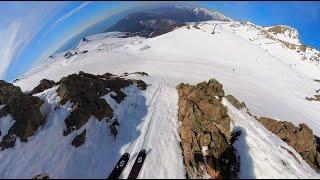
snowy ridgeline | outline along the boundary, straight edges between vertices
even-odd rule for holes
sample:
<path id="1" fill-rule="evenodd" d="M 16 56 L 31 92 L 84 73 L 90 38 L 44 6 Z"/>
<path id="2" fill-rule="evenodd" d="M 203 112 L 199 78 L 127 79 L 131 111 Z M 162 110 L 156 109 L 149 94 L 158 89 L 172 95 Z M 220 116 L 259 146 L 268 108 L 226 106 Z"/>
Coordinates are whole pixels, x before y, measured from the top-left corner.
<path id="1" fill-rule="evenodd" d="M 123 39 L 110 36 L 97 36 L 80 45 L 79 49 L 89 51 L 83 54 L 76 54 L 66 60 L 63 56 L 56 56 L 51 62 L 35 68 L 14 83 L 26 91 L 33 89 L 44 78 L 57 81 L 64 76 L 81 71 L 96 74 L 110 73 L 115 74 L 140 71 L 146 72 L 151 76 L 141 78 L 149 85 L 145 93 L 137 93 L 134 87 L 125 90 L 130 94 L 121 104 L 117 105 L 108 96 L 104 97 L 112 106 L 120 124 L 118 139 L 114 140 L 108 133 L 106 124 L 92 117 L 83 128 L 87 129 L 86 142 L 78 148 L 71 147 L 70 142 L 77 133 L 63 138 L 61 131 L 64 127 L 64 118 L 69 114 L 68 105 L 53 111 L 58 98 L 53 88 L 37 95 L 46 100 L 45 110 L 49 112 L 48 122 L 26 143 L 17 143 L 15 147 L 1 152 L 0 157 L 1 162 L 0 177 L 31 177 L 44 171 L 53 178 L 86 177 L 106 178 L 122 152 L 129 151 L 133 160 L 141 148 L 146 148 L 148 156 L 138 178 L 184 178 L 185 174 L 179 142 L 178 105 L 178 95 L 175 87 L 182 82 L 194 84 L 210 79 L 214 77 L 222 83 L 226 92 L 234 95 L 245 102 L 250 111 L 259 116 L 265 116 L 292 122 L 295 124 L 304 123 L 311 127 L 316 135 L 320 134 L 319 109 L 320 103 L 307 101 L 305 97 L 314 95 L 320 84 L 312 79 L 319 79 L 319 67 L 316 62 L 309 60 L 301 60 L 302 55 L 295 50 L 285 47 L 280 41 L 269 39 L 260 34 L 258 28 L 235 22 L 225 22 L 209 21 L 198 25 L 199 29 L 182 27 L 166 34 L 148 39 L 135 37 Z M 236 147 L 241 157 L 241 166 L 240 173 L 242 178 L 301 178 L 319 178 L 315 171 L 308 166 L 294 150 L 245 113 L 232 107 L 228 102 L 224 101 L 235 129 L 241 129 L 244 133 L 236 143 Z M 298 164 L 287 151 L 280 146 L 292 150 L 302 163 Z M 9 126 L 10 120 L 5 120 L 4 125 L 2 130 Z M 127 177 L 130 168 L 124 170 L 123 177 Z M 217 23 L 215 34 L 210 34 Z M 131 159 L 127 167 L 133 166 Z"/>

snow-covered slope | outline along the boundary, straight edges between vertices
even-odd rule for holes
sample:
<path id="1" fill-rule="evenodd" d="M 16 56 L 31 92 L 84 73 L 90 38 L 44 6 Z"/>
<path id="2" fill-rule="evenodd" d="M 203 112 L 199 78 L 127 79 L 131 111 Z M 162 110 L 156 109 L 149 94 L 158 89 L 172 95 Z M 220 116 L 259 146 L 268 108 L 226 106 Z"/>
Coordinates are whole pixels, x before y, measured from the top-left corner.
<path id="1" fill-rule="evenodd" d="M 285 41 L 290 43 L 297 44 L 301 44 L 299 39 L 299 35 L 297 30 L 289 26 L 281 25 L 275 25 L 277 26 L 266 27 L 262 28 L 269 32 L 277 39 Z"/>
<path id="2" fill-rule="evenodd" d="M 148 156 L 139 178 L 184 178 L 185 174 L 179 142 L 178 129 L 178 95 L 175 87 L 182 82 L 194 84 L 214 77 L 224 85 L 224 89 L 227 94 L 232 94 L 246 103 L 251 112 L 259 116 L 265 116 L 292 122 L 296 124 L 304 122 L 313 129 L 315 134 L 320 135 L 320 103 L 307 101 L 305 97 L 314 94 L 319 85 L 313 78 L 320 79 L 318 62 L 310 60 L 301 61 L 302 54 L 286 46 L 280 41 L 262 35 L 260 27 L 254 25 L 234 22 L 209 21 L 198 25 L 200 29 L 183 27 L 166 34 L 149 39 L 133 37 L 129 39 L 124 39 L 101 35 L 79 45 L 79 49 L 88 53 L 79 53 L 67 59 L 62 56 L 54 57 L 54 60 L 35 68 L 14 83 L 25 91 L 29 91 L 38 84 L 41 79 L 45 78 L 57 81 L 62 77 L 80 71 L 96 74 L 100 74 L 108 72 L 120 75 L 125 72 L 143 71 L 148 73 L 151 77 L 140 77 L 149 85 L 146 92 L 140 94 L 135 92 L 134 86 L 127 90 L 130 95 L 122 104 L 113 107 L 122 122 L 133 122 L 132 127 L 126 126 L 120 126 L 118 140 L 113 141 L 106 132 L 105 125 L 93 118 L 85 125 L 89 130 L 86 143 L 77 149 L 72 148 L 65 137 L 54 129 L 62 129 L 63 119 L 68 113 L 67 105 L 53 114 L 52 110 L 57 98 L 53 88 L 37 95 L 46 100 L 48 111 L 52 112 L 46 125 L 27 143 L 21 143 L 13 149 L 9 149 L 0 153 L 0 161 L 3 162 L 0 168 L 0 177 L 30 177 L 41 172 L 46 172 L 55 177 L 89 177 L 105 178 L 122 153 L 128 151 L 135 157 L 140 148 L 147 148 Z M 241 168 L 241 177 L 271 178 L 275 177 L 292 178 L 300 177 L 320 178 L 304 161 L 300 164 L 287 152 L 283 150 L 280 146 L 293 150 L 280 140 L 243 112 L 232 107 L 228 102 L 224 102 L 229 109 L 228 113 L 233 120 L 234 128 L 240 128 L 245 129 L 247 135 L 238 142 L 237 147 L 242 156 L 241 165 L 249 168 Z M 126 168 L 123 177 L 127 176 L 130 170 Z M 210 33 L 218 23 L 215 34 Z M 42 139 L 41 132 L 48 139 Z M 302 161 L 298 153 L 294 154 Z M 26 157 L 21 160 L 21 153 Z M 132 159 L 127 167 L 132 166 Z M 31 168 L 28 162 L 33 162 Z"/>

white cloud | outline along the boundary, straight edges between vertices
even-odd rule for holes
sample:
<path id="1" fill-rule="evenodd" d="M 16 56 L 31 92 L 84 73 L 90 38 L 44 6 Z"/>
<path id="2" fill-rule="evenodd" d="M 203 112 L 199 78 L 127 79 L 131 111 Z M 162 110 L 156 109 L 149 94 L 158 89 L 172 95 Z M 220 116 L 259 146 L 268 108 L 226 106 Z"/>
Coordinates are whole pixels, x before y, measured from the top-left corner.
<path id="1" fill-rule="evenodd" d="M 1 59 L 0 72 L 0 79 L 5 79 L 6 77 L 7 70 L 13 55 L 14 55 L 14 53 L 17 48 L 17 44 L 15 43 L 17 38 L 19 28 L 20 24 L 16 22 L 11 22 L 7 28 L 7 29 L 0 30 L 0 33 L 2 37 L 6 37 L 5 41 L 2 41 L 2 43 L 0 43 L 0 55 Z"/>
<path id="2" fill-rule="evenodd" d="M 1 39 L 0 52 L 0 79 L 7 79 L 7 74 L 8 68 L 14 64 L 17 56 L 19 56 L 24 49 L 36 35 L 44 26 L 48 19 L 52 18 L 66 3 L 64 2 L 7 2 L 0 4 L 0 17 L 4 17 L 0 22 L 0 35 Z"/>
<path id="3" fill-rule="evenodd" d="M 86 6 L 90 3 L 92 2 L 85 2 L 83 3 L 71 11 L 65 15 L 56 20 L 54 24 L 50 27 L 47 33 L 48 33 L 53 30 L 55 26 L 56 26 L 60 23 L 61 23 L 73 15 Z"/>

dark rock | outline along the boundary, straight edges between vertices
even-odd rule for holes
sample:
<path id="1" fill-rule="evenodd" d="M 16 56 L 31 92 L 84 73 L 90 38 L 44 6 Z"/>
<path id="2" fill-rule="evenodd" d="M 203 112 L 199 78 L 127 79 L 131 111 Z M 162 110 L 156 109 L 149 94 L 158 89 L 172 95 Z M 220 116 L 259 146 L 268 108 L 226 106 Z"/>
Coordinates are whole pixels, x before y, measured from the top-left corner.
<path id="1" fill-rule="evenodd" d="M 36 94 L 44 91 L 44 90 L 52 88 L 54 86 L 55 86 L 56 83 L 53 81 L 45 79 L 41 80 L 39 85 L 32 90 L 29 94 Z"/>
<path id="2" fill-rule="evenodd" d="M 50 179 L 48 174 L 44 173 L 42 174 L 40 174 L 33 177 L 32 179 Z"/>
<path id="3" fill-rule="evenodd" d="M 0 104 L 6 104 L 7 101 L 12 98 L 20 96 L 24 94 L 21 90 L 20 87 L 15 86 L 9 83 L 7 83 L 4 81 L 0 80 Z"/>
<path id="4" fill-rule="evenodd" d="M 116 118 L 109 127 L 111 133 L 114 137 L 115 139 L 116 137 L 118 132 L 116 127 L 120 125 L 119 124 Z"/>
<path id="5" fill-rule="evenodd" d="M 8 133 L 11 134 L 11 133 L 21 138 L 21 141 L 26 142 L 28 137 L 32 136 L 34 133 L 38 128 L 44 121 L 44 117 L 41 112 L 40 108 L 43 103 L 43 102 L 40 98 L 26 95 L 25 95 L 10 99 L 6 104 L 7 104 L 5 108 L 9 111 L 15 121 L 15 122 L 11 128 L 10 128 Z"/>
<path id="6" fill-rule="evenodd" d="M 64 54 L 64 58 L 67 59 L 68 59 L 74 55 L 69 51 L 68 51 Z"/>
<path id="7" fill-rule="evenodd" d="M 1 150 L 4 150 L 5 149 L 14 147 L 16 140 L 16 136 L 13 134 L 9 134 L 9 133 L 7 134 L 3 137 L 1 143 L 0 141 L 0 146 Z"/>
<path id="8" fill-rule="evenodd" d="M 22 142 L 26 142 L 28 138 L 33 135 L 44 122 L 44 117 L 41 112 L 40 108 L 43 102 L 39 97 L 36 97 L 23 93 L 20 88 L 8 83 L 4 82 L 5 81 L 0 81 L 0 102 L 6 105 L 0 111 L 0 117 L 1 117 L 10 113 L 15 122 L 10 128 L 0 144 L 1 150 L 8 148 L 13 147 L 15 143 L 16 137 L 20 138 Z"/>
<path id="9" fill-rule="evenodd" d="M 76 147 L 78 147 L 82 145 L 83 144 L 84 144 L 86 136 L 86 129 L 84 129 L 83 132 L 75 137 L 71 144 L 72 145 Z"/>
<path id="10" fill-rule="evenodd" d="M 292 123 L 284 121 L 279 121 L 269 118 L 264 117 L 260 117 L 259 122 L 263 125 L 270 131 L 276 135 L 296 150 L 309 165 L 317 171 L 320 172 L 320 162 L 319 160 L 320 154 L 317 150 L 317 143 L 314 138 L 313 131 L 305 124 L 299 124 L 299 127 L 295 127 Z"/>
<path id="11" fill-rule="evenodd" d="M 231 142 L 230 123 L 231 119 L 227 114 L 227 108 L 221 103 L 221 99 L 224 95 L 223 86 L 219 82 L 212 78 L 209 82 L 203 82 L 194 86 L 183 83 L 177 86 L 179 97 L 179 104 L 178 118 L 181 123 L 180 130 L 181 142 L 184 158 L 184 162 L 186 169 L 188 178 L 202 178 L 208 173 L 212 178 L 237 178 L 239 171 L 239 160 L 236 155 L 236 151 L 232 146 Z"/>
<path id="12" fill-rule="evenodd" d="M 108 73 L 101 75 L 95 75 L 82 72 L 79 72 L 79 74 L 72 74 L 68 76 L 61 79 L 58 83 L 60 85 L 57 91 L 61 99 L 60 104 L 64 104 L 70 100 L 74 105 L 70 115 L 65 120 L 66 125 L 67 129 L 65 129 L 63 134 L 67 135 L 75 129 L 78 130 L 87 122 L 91 115 L 95 116 L 99 120 L 106 119 L 104 118 L 112 119 L 113 115 L 113 111 L 108 103 L 103 99 L 100 98 L 110 92 L 114 92 L 116 94 L 110 96 L 114 99 L 119 103 L 125 99 L 126 95 L 121 89 L 127 87 L 131 85 L 136 84 L 140 89 L 145 90 L 146 86 L 144 82 L 140 80 L 134 80 L 121 78 Z"/>
<path id="13" fill-rule="evenodd" d="M 314 97 L 306 97 L 306 100 L 311 101 L 320 101 L 320 95 L 314 95 Z"/>
<path id="14" fill-rule="evenodd" d="M 134 73 L 135 74 L 139 74 L 143 76 L 149 76 L 149 74 L 145 72 L 141 72 L 139 71 Z"/>
<path id="15" fill-rule="evenodd" d="M 317 148 L 316 148 L 319 153 L 320 153 L 320 137 L 319 137 L 315 135 L 314 134 L 315 141 Z"/>
<path id="16" fill-rule="evenodd" d="M 226 97 L 230 103 L 238 109 L 241 109 L 246 107 L 246 106 L 244 102 L 240 103 L 240 101 L 235 98 L 235 97 L 231 95 L 227 95 Z"/>

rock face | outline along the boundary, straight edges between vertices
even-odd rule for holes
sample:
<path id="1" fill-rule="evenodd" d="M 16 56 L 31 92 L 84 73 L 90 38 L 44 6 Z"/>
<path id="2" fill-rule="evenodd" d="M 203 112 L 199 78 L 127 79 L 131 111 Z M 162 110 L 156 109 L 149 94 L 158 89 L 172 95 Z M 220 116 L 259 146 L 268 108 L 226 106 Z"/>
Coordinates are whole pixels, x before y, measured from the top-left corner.
<path id="1" fill-rule="evenodd" d="M 183 83 L 177 86 L 177 88 L 179 95 L 179 112 L 178 117 L 181 124 L 180 130 L 181 144 L 184 156 L 184 163 L 186 167 L 188 178 L 203 178 L 207 177 L 216 178 L 237 178 L 239 170 L 239 163 L 236 151 L 230 142 L 232 138 L 230 131 L 230 118 L 227 114 L 227 109 L 220 101 L 224 94 L 222 85 L 214 79 L 212 79 L 208 82 L 204 82 L 200 83 L 195 86 Z"/>
<path id="2" fill-rule="evenodd" d="M 42 92 L 47 89 L 52 88 L 54 86 L 55 86 L 56 83 L 53 81 L 45 79 L 41 80 L 39 85 L 32 90 L 29 94 L 36 94 Z"/>
<path id="3" fill-rule="evenodd" d="M 275 134 L 284 141 L 295 149 L 309 165 L 313 168 L 318 172 L 320 172 L 320 155 L 319 151 L 317 151 L 318 144 L 317 143 L 317 138 L 314 138 L 314 136 L 312 130 L 305 124 L 299 124 L 299 127 L 295 127 L 292 123 L 283 121 L 279 121 L 269 118 L 264 117 L 260 117 L 258 121 L 262 124 L 269 130 Z"/>
<path id="4" fill-rule="evenodd" d="M 235 98 L 235 97 L 231 95 L 227 95 L 226 97 L 230 103 L 234 106 L 239 109 L 245 108 L 246 106 L 244 102 L 240 103 L 240 101 Z"/>
<path id="5" fill-rule="evenodd" d="M 40 174 L 33 177 L 32 179 L 50 179 L 48 174 L 44 173 L 42 174 Z"/>
<path id="6" fill-rule="evenodd" d="M 40 98 L 29 95 L 22 92 L 20 88 L 8 83 L 4 82 L 5 81 L 0 81 L 0 104 L 5 104 L 5 107 L 2 108 L 0 113 L 1 117 L 10 113 L 15 122 L 10 128 L 7 134 L 3 138 L 2 142 L 0 144 L 1 150 L 15 146 L 14 145 L 16 140 L 16 136 L 20 138 L 22 142 L 26 142 L 30 136 L 32 136 L 44 122 L 44 117 L 40 111 L 40 108 L 43 102 Z"/>
<path id="7" fill-rule="evenodd" d="M 75 137 L 71 144 L 72 145 L 76 147 L 78 147 L 82 145 L 83 144 L 84 144 L 86 136 L 86 130 L 87 129 L 83 130 L 83 132 Z"/>
<path id="8" fill-rule="evenodd" d="M 71 114 L 65 120 L 66 125 L 67 129 L 65 129 L 63 133 L 65 136 L 69 134 L 74 130 L 80 129 L 88 120 L 93 114 L 98 120 L 106 119 L 104 118 L 112 119 L 113 115 L 113 111 L 108 103 L 104 99 L 100 98 L 110 92 L 115 92 L 110 96 L 114 99 L 119 103 L 125 99 L 126 94 L 120 90 L 130 85 L 136 84 L 140 89 L 144 90 L 146 89 L 146 85 L 143 81 L 139 80 L 134 80 L 121 78 L 108 73 L 101 75 L 94 75 L 82 72 L 79 72 L 79 74 L 72 74 L 68 76 L 61 79 L 58 83 L 60 85 L 57 91 L 58 94 L 61 98 L 60 104 L 62 105 L 70 100 L 74 105 L 72 109 Z"/>

